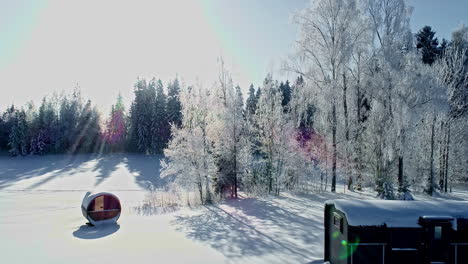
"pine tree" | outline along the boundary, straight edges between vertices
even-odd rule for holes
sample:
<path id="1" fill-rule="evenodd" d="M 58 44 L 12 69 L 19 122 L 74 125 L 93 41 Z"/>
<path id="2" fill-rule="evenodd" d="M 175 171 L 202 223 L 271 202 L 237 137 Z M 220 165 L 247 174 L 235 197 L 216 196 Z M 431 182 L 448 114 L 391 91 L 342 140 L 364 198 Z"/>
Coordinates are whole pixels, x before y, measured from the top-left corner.
<path id="1" fill-rule="evenodd" d="M 247 116 L 251 117 L 255 114 L 257 106 L 258 98 L 255 93 L 255 89 L 252 83 L 249 88 L 248 99 L 247 97 L 246 106 L 246 112 Z"/>
<path id="2" fill-rule="evenodd" d="M 182 124 L 182 107 L 180 99 L 180 87 L 178 79 L 176 78 L 173 82 L 168 84 L 167 108 L 167 110 L 168 124 L 175 124 L 176 127 L 180 128 Z"/>
<path id="3" fill-rule="evenodd" d="M 431 65 L 436 59 L 440 51 L 438 47 L 439 42 L 435 35 L 436 32 L 432 30 L 431 26 L 424 26 L 416 35 L 416 47 L 421 51 L 423 63 Z"/>
<path id="4" fill-rule="evenodd" d="M 156 94 L 156 83 L 154 77 L 148 84 L 145 79 L 138 79 L 134 87 L 135 98 L 132 104 L 130 114 L 130 134 L 129 147 L 136 151 L 148 154 L 152 153 L 152 143 L 153 119 Z"/>
<path id="5" fill-rule="evenodd" d="M 15 112 L 15 115 L 9 138 L 10 153 L 14 156 L 21 155 L 28 155 L 28 140 L 27 142 L 28 125 L 26 119 L 26 112 L 22 109 Z"/>
<path id="6" fill-rule="evenodd" d="M 58 139 L 58 115 L 51 99 L 47 100 L 47 98 L 43 98 L 42 104 L 39 109 L 38 120 L 39 132 L 38 132 L 40 139 L 35 140 L 38 143 L 43 141 L 45 145 L 44 148 L 44 154 L 52 151 L 52 148 L 56 143 Z"/>
<path id="7" fill-rule="evenodd" d="M 63 96 L 61 100 L 60 107 L 58 125 L 58 136 L 55 147 L 57 152 L 65 153 L 71 150 L 72 146 L 76 144 L 76 141 L 79 136 L 80 131 L 78 127 L 79 116 L 81 112 L 82 108 L 82 100 L 80 92 L 78 88 L 76 88 L 70 98 Z"/>
<path id="8" fill-rule="evenodd" d="M 280 90 L 282 95 L 282 105 L 285 110 L 286 111 L 287 111 L 287 107 L 291 99 L 291 87 L 289 81 L 287 80 L 284 84 L 282 81 L 279 87 Z"/>
<path id="9" fill-rule="evenodd" d="M 124 143 L 125 141 L 127 128 L 126 123 L 125 109 L 122 96 L 119 93 L 116 104 L 112 106 L 111 113 L 106 125 L 105 137 L 104 137 L 109 150 L 113 152 L 114 151 L 122 151 L 124 147 Z"/>
<path id="10" fill-rule="evenodd" d="M 100 145 L 100 122 L 99 115 L 96 108 L 92 106 L 91 102 L 92 101 L 88 100 L 81 112 L 77 121 L 76 130 L 79 131 L 75 136 L 72 144 L 70 150 L 71 153 L 86 152 L 91 152 L 95 150 L 98 145 Z"/>
<path id="11" fill-rule="evenodd" d="M 167 144 L 169 139 L 170 129 L 168 121 L 167 112 L 167 99 L 163 87 L 161 80 L 158 80 L 156 88 L 156 94 L 154 108 L 154 113 L 152 117 L 153 121 L 152 130 L 152 150 L 155 153 L 162 153 Z"/>
<path id="12" fill-rule="evenodd" d="M 289 153 L 288 148 L 288 142 L 290 138 L 292 128 L 288 122 L 281 103 L 282 99 L 278 89 L 278 83 L 272 80 L 271 76 L 266 76 L 262 91 L 259 98 L 256 118 L 258 125 L 258 140 L 261 142 L 259 147 L 261 158 L 259 166 L 262 168 L 261 177 L 257 182 L 266 189 L 263 190 L 278 196 L 285 182 L 286 157 Z"/>
<path id="13" fill-rule="evenodd" d="M 7 110 L 3 113 L 2 117 L 2 121 L 0 125 L 0 150 L 5 150 L 9 149 L 9 137 L 12 127 L 14 123 L 16 110 L 13 104 L 12 106 L 7 108 Z"/>
<path id="14" fill-rule="evenodd" d="M 218 86 L 226 88 L 226 104 L 217 105 L 215 110 L 220 111 L 215 116 L 219 117 L 214 124 L 220 131 L 214 139 L 214 148 L 218 170 L 215 180 L 215 192 L 221 195 L 230 190 L 231 197 L 235 198 L 239 197 L 237 193 L 241 183 L 248 160 L 250 157 L 250 149 L 248 146 L 248 142 L 245 137 L 245 128 L 246 122 L 244 112 L 242 91 L 239 86 L 233 87 L 230 77 Z"/>

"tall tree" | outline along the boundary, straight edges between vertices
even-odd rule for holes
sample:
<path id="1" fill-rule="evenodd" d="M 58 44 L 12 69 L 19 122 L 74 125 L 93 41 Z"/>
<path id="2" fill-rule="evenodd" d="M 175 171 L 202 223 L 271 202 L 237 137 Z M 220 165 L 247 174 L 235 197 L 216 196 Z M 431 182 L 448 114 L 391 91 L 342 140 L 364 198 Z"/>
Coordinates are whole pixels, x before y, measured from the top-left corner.
<path id="1" fill-rule="evenodd" d="M 424 26 L 416 35 L 416 45 L 417 49 L 421 51 L 422 59 L 423 63 L 427 64 L 432 65 L 436 59 L 440 51 L 439 46 L 438 48 L 439 43 L 437 38 L 435 37 L 435 33 L 430 26 Z"/>
<path id="2" fill-rule="evenodd" d="M 249 87 L 248 97 L 246 103 L 246 112 L 247 116 L 251 117 L 255 114 L 257 106 L 258 99 L 255 93 L 255 89 L 252 83 Z"/>
<path id="3" fill-rule="evenodd" d="M 100 126 L 100 119 L 99 114 L 96 108 L 92 106 L 91 100 L 88 100 L 82 109 L 79 116 L 77 123 L 76 134 L 70 149 L 70 153 L 87 152 L 92 152 L 97 150 L 97 146 L 101 145 L 100 138 L 101 133 Z"/>
<path id="4" fill-rule="evenodd" d="M 168 85 L 167 108 L 167 112 L 168 120 L 169 124 L 174 124 L 178 127 L 180 128 L 182 124 L 182 108 L 180 100 L 180 86 L 178 78 L 175 78 L 174 81 L 169 83 Z"/>
<path id="5" fill-rule="evenodd" d="M 105 136 L 105 140 L 107 144 L 110 151 L 122 151 L 124 147 L 125 140 L 127 131 L 127 126 L 126 121 L 127 119 L 125 113 L 125 109 L 123 101 L 123 97 L 119 93 L 116 104 L 112 106 L 111 113 L 106 125 Z"/>
<path id="6" fill-rule="evenodd" d="M 7 108 L 7 110 L 3 113 L 2 117 L 2 121 L 0 124 L 0 150 L 6 150 L 10 149 L 8 142 L 9 142 L 9 136 L 13 125 L 15 121 L 16 110 L 13 104 L 11 106 Z"/>
<path id="7" fill-rule="evenodd" d="M 237 198 L 239 186 L 247 164 L 248 156 L 250 149 L 247 141 L 245 137 L 246 129 L 246 123 L 244 111 L 242 91 L 239 86 L 234 87 L 230 74 L 221 62 L 221 67 L 218 82 L 216 85 L 214 93 L 215 97 L 225 98 L 225 101 L 212 105 L 216 118 L 213 124 L 218 131 L 214 133 L 212 138 L 218 170 L 215 179 L 215 190 L 218 194 L 222 195 L 229 191 L 232 198 Z"/>
<path id="8" fill-rule="evenodd" d="M 164 92 L 162 81 L 158 80 L 156 87 L 156 94 L 152 119 L 152 143 L 153 152 L 158 153 L 163 153 L 163 150 L 166 146 L 170 136 L 170 129 L 168 121 L 167 110 L 167 98 Z"/>
<path id="9" fill-rule="evenodd" d="M 211 192 L 210 187 L 213 175 L 216 170 L 215 161 L 213 156 L 212 145 L 209 136 L 209 125 L 212 124 L 213 118 L 208 109 L 207 99 L 211 98 L 210 90 L 198 85 L 186 89 L 181 92 L 181 96 L 183 119 L 182 126 L 179 128 L 173 124 L 172 127 L 172 138 L 164 152 L 168 160 L 163 166 L 162 176 L 175 176 L 177 183 L 188 191 L 195 189 L 198 193 L 201 204 L 211 203 Z"/>
<path id="10" fill-rule="evenodd" d="M 138 79 L 135 85 L 134 90 L 135 97 L 130 110 L 130 135 L 129 146 L 135 151 L 149 154 L 153 152 L 152 138 L 153 124 L 153 119 L 156 94 L 156 82 L 154 78 L 149 83 L 144 79 Z"/>
<path id="11" fill-rule="evenodd" d="M 10 147 L 10 152 L 13 156 L 22 155 L 28 155 L 28 138 L 27 140 L 28 132 L 28 125 L 26 119 L 26 114 L 23 108 L 20 110 L 16 110 L 14 117 L 13 122 L 9 136 L 9 140 L 8 144 Z"/>
<path id="12" fill-rule="evenodd" d="M 349 0 L 323 0 L 319 1 L 314 1 L 310 7 L 301 12 L 296 15 L 296 20 L 300 27 L 301 34 L 298 43 L 299 62 L 293 62 L 287 67 L 291 70 L 298 73 L 308 79 L 309 89 L 311 89 L 312 98 L 317 99 L 314 103 L 321 110 L 316 113 L 325 116 L 331 116 L 328 123 L 331 128 L 332 136 L 332 184 L 331 188 L 332 192 L 336 192 L 337 160 L 338 152 L 337 148 L 338 140 L 338 119 L 337 106 L 341 100 L 338 99 L 339 89 L 339 82 L 342 70 L 347 60 L 349 59 L 350 51 L 355 43 L 356 35 L 359 35 L 356 24 L 356 18 L 358 14 L 355 1 Z"/>
<path id="13" fill-rule="evenodd" d="M 291 99 L 291 87 L 289 82 L 288 79 L 285 83 L 281 82 L 279 88 L 281 92 L 282 96 L 282 105 L 287 111 L 287 107 Z"/>

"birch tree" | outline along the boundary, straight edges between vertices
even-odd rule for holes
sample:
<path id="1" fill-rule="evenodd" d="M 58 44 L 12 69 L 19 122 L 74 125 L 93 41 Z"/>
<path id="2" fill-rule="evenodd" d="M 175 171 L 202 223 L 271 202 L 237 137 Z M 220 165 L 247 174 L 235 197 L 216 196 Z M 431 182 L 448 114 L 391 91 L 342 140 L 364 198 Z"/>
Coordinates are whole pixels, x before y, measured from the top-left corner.
<path id="1" fill-rule="evenodd" d="M 332 180 L 331 191 L 335 193 L 336 189 L 337 161 L 338 153 L 337 145 L 338 143 L 338 109 L 340 101 L 339 97 L 340 91 L 340 79 L 342 75 L 344 66 L 348 59 L 353 46 L 356 40 L 357 35 L 354 35 L 356 26 L 356 19 L 358 12 L 356 2 L 352 0 L 323 0 L 312 2 L 311 6 L 303 11 L 296 14 L 295 21 L 299 24 L 300 30 L 300 36 L 297 42 L 297 53 L 295 57 L 287 66 L 288 70 L 298 73 L 306 78 L 308 93 L 308 97 L 316 100 L 312 103 L 318 107 L 317 115 L 330 116 L 329 125 L 331 129 L 332 163 Z"/>
<path id="2" fill-rule="evenodd" d="M 197 190 L 201 204 L 212 202 L 211 190 L 212 178 L 216 171 L 215 160 L 212 153 L 211 143 L 208 136 L 209 125 L 212 120 L 212 116 L 209 111 L 207 100 L 210 96 L 209 90 L 200 85 L 192 87 L 188 87 L 181 92 L 182 114 L 183 119 L 182 125 L 179 129 L 176 124 L 171 124 L 172 138 L 164 152 L 167 159 L 162 172 L 162 177 L 172 176 L 176 176 L 176 182 L 187 190 Z"/>

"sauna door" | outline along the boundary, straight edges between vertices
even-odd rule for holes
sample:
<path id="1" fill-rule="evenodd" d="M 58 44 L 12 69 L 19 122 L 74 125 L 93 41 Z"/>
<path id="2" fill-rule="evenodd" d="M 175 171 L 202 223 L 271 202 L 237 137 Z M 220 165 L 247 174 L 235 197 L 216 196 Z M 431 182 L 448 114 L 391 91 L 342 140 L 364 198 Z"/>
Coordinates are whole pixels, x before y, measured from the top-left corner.
<path id="1" fill-rule="evenodd" d="M 94 211 L 103 211 L 104 209 L 104 195 L 102 195 L 95 198 L 95 206 Z"/>

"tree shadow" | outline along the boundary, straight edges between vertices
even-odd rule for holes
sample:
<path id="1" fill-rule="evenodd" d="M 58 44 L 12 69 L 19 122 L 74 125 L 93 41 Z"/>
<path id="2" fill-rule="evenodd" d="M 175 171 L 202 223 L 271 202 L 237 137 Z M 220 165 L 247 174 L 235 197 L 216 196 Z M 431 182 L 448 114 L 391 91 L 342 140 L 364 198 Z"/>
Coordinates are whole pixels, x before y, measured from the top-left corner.
<path id="1" fill-rule="evenodd" d="M 273 254 L 280 261 L 284 263 L 303 263 L 315 258 L 320 258 L 323 251 L 323 244 L 317 241 L 323 241 L 323 226 L 321 213 L 316 215 L 310 212 L 307 217 L 300 213 L 308 208 L 285 209 L 271 202 L 257 199 L 246 198 L 237 200 L 232 200 L 225 204 L 219 206 L 206 206 L 208 212 L 193 216 L 177 216 L 173 222 L 177 230 L 185 233 L 187 237 L 207 244 L 229 258 L 238 258 L 248 256 L 261 256 Z M 222 207 L 231 207 L 228 212 Z"/>
<path id="2" fill-rule="evenodd" d="M 112 173 L 113 172 L 117 170 L 118 165 L 124 161 L 125 159 L 125 155 L 123 154 L 111 154 L 99 157 L 97 163 L 94 168 L 93 171 L 98 171 L 98 175 L 96 177 L 95 186 L 99 185 L 104 181 L 109 178 Z"/>
<path id="3" fill-rule="evenodd" d="M 162 155 L 150 155 L 122 153 L 123 154 L 107 154 L 103 155 L 91 154 L 57 155 L 14 157 L 4 156 L 0 156 L 0 190 L 11 186 L 20 181 L 42 176 L 46 175 L 26 188 L 30 190 L 36 189 L 45 184 L 53 180 L 57 177 L 61 177 L 65 175 L 72 175 L 76 173 L 90 171 L 97 172 L 94 185 L 97 186 L 103 183 L 107 179 L 121 166 L 125 166 L 133 176 L 136 183 L 144 189 L 149 190 L 153 188 L 162 188 L 167 187 L 167 183 L 172 182 L 174 178 L 168 177 L 161 179 L 160 175 Z M 96 164 L 91 168 L 87 168 L 79 169 L 83 164 L 92 161 L 96 161 Z"/>
<path id="4" fill-rule="evenodd" d="M 82 239 L 97 239 L 105 237 L 110 235 L 116 232 L 120 229 L 120 225 L 115 223 L 113 224 L 105 224 L 97 226 L 93 226 L 83 225 L 73 232 L 73 236 Z"/>
<path id="5" fill-rule="evenodd" d="M 125 163 L 128 169 L 135 177 L 135 181 L 138 185 L 144 189 L 149 190 L 153 188 L 160 188 L 167 187 L 169 182 L 172 182 L 173 178 L 168 177 L 166 178 L 160 178 L 161 166 L 161 162 L 164 157 L 161 155 L 155 155 L 133 154 L 127 154 L 126 156 Z"/>
<path id="6" fill-rule="evenodd" d="M 0 157 L 0 189 L 6 188 L 14 184 L 19 181 L 41 176 L 47 173 L 51 173 L 49 176 L 28 187 L 28 189 L 35 189 L 50 181 L 56 177 L 65 173 L 69 173 L 93 158 L 91 155 L 81 155 L 59 155 L 37 156 L 15 157 Z"/>

